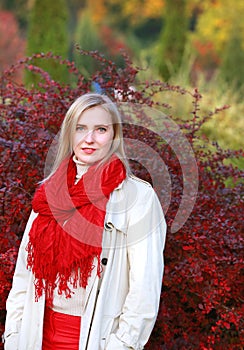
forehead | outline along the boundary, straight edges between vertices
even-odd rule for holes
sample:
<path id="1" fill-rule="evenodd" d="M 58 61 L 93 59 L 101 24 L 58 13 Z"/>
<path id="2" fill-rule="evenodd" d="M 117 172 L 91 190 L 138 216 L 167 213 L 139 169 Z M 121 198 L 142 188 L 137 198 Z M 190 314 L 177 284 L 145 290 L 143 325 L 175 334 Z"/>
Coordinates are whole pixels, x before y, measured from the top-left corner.
<path id="1" fill-rule="evenodd" d="M 103 108 L 100 106 L 95 106 L 84 111 L 81 115 L 78 120 L 78 124 L 87 125 L 95 125 L 112 124 L 112 118 L 109 112 L 108 112 Z"/>

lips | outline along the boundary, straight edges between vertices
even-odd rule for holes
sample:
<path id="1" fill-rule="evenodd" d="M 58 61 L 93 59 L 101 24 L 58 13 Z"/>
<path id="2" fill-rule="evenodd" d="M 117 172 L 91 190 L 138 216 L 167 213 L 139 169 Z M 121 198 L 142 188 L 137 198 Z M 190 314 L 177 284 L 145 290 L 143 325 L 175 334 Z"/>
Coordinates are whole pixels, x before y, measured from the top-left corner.
<path id="1" fill-rule="evenodd" d="M 82 151 L 87 154 L 93 154 L 96 150 L 97 149 L 91 148 L 82 148 Z"/>

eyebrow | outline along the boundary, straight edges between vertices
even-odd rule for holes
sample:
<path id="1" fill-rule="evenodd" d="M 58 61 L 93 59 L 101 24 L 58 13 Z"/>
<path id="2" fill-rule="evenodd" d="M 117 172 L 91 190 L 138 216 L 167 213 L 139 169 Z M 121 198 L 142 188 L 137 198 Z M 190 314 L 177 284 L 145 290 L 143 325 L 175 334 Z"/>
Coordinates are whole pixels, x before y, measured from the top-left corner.
<path id="1" fill-rule="evenodd" d="M 94 127 L 110 127 L 108 126 L 112 125 L 112 123 L 110 124 L 102 124 L 94 125 Z M 77 126 L 88 126 L 86 124 L 82 124 L 78 123 Z"/>

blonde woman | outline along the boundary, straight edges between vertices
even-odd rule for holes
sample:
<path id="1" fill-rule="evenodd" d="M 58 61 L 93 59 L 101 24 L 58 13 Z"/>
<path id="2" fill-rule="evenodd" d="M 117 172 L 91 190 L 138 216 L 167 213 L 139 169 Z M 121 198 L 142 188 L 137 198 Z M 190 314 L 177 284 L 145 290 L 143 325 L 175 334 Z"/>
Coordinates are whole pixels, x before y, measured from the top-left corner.
<path id="1" fill-rule="evenodd" d="M 19 251 L 12 287 L 7 300 L 7 312 L 4 337 L 6 350 L 102 350 L 143 349 L 148 340 L 157 317 L 163 273 L 163 253 L 166 230 L 166 226 L 160 203 L 151 185 L 133 176 L 130 171 L 124 150 L 120 115 L 115 105 L 107 96 L 93 93 L 89 93 L 79 97 L 70 107 L 62 124 L 57 154 L 51 173 L 37 189 L 33 199 L 33 209 L 27 224 Z"/>

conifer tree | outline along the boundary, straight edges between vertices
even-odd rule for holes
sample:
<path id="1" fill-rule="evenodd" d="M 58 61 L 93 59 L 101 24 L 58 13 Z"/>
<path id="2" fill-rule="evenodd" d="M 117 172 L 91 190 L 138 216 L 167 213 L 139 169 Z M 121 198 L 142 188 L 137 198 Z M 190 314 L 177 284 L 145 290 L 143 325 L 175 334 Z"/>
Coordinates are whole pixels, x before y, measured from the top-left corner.
<path id="1" fill-rule="evenodd" d="M 68 8 L 65 0 L 57 0 L 53 1 L 45 0 L 35 0 L 30 16 L 27 41 L 27 55 L 31 56 L 32 54 L 44 52 L 43 53 L 51 52 L 56 55 L 60 55 L 64 59 L 68 58 L 69 43 L 68 26 Z M 65 67 L 50 59 L 51 60 L 35 60 L 34 64 L 40 67 L 49 73 L 53 79 L 61 82 L 67 81 L 68 72 Z M 28 74 L 26 77 L 26 83 L 35 83 L 38 81 L 38 77 L 33 74 Z"/>
<path id="2" fill-rule="evenodd" d="M 167 81 L 170 77 L 171 73 L 176 72 L 180 66 L 183 55 L 187 37 L 188 22 L 186 14 L 186 0 L 166 0 L 165 8 L 165 12 L 163 20 L 163 26 L 159 41 L 157 57 L 157 64 L 159 72 L 163 79 Z"/>

